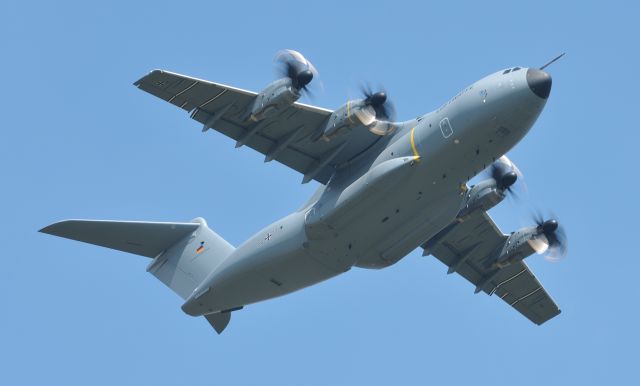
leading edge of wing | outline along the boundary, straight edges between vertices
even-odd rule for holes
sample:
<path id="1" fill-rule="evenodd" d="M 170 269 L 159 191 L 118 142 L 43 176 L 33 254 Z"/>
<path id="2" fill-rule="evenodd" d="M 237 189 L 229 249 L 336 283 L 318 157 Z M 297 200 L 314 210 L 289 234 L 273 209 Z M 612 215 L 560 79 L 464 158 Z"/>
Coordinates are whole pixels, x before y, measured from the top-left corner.
<path id="1" fill-rule="evenodd" d="M 133 83 L 134 86 L 139 87 L 144 80 L 154 74 L 167 74 L 188 79 L 226 89 L 242 94 L 254 97 L 258 95 L 258 93 L 240 88 L 227 85 L 222 83 L 214 82 L 170 71 L 159 69 L 154 69 Z M 293 106 L 309 111 L 325 115 L 329 115 L 333 113 L 333 110 L 298 102 L 294 102 Z"/>

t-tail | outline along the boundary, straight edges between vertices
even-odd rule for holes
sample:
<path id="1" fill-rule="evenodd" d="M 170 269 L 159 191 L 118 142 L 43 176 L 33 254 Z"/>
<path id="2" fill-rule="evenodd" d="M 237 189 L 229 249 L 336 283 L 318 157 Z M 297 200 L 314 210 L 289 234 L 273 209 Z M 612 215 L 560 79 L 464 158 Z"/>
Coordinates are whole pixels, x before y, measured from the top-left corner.
<path id="1" fill-rule="evenodd" d="M 152 259 L 147 268 L 149 272 L 184 299 L 188 298 L 201 282 L 221 264 L 235 249 L 232 245 L 208 227 L 205 219 L 197 218 L 190 222 L 182 223 L 123 221 L 97 220 L 67 220 L 52 224 L 40 230 L 40 232 L 114 249 L 147 257 Z M 222 332 L 229 323 L 231 311 L 204 315 L 218 334 Z"/>

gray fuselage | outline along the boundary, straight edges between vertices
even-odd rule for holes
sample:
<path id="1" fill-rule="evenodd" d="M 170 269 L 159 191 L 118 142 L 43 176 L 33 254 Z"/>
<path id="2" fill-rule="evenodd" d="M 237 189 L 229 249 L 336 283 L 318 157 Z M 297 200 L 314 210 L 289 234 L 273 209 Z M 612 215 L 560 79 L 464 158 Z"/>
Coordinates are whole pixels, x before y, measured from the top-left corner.
<path id="1" fill-rule="evenodd" d="M 377 142 L 374 147 L 339 168 L 328 183 L 322 186 L 302 208 L 264 228 L 241 245 L 195 289 L 182 307 L 185 312 L 193 316 L 231 309 L 286 294 L 314 284 L 349 270 L 353 266 L 365 268 L 382 268 L 393 264 L 424 243 L 454 220 L 460 209 L 467 181 L 515 146 L 528 132 L 544 107 L 549 92 L 538 84 L 549 75 L 539 70 L 518 67 L 489 75 L 466 88 L 438 109 L 419 118 L 401 123 L 395 133 Z"/>

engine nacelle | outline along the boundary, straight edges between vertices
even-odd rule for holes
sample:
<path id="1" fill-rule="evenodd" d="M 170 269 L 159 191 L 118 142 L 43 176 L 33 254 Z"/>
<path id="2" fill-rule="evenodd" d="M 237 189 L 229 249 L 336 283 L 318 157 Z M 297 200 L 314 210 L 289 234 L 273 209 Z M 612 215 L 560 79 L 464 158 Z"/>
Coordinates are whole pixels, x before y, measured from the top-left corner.
<path id="1" fill-rule="evenodd" d="M 557 220 L 548 220 L 535 227 L 521 229 L 511 234 L 496 255 L 495 264 L 499 267 L 503 267 L 510 264 L 524 259 L 535 253 L 540 254 L 547 252 L 552 245 L 551 237 L 556 240 L 556 245 L 564 242 L 557 241 L 557 235 L 555 232 L 558 227 Z"/>
<path id="2" fill-rule="evenodd" d="M 463 206 L 458 215 L 458 218 L 462 220 L 476 210 L 486 211 L 492 208 L 501 202 L 506 196 L 505 191 L 498 188 L 497 183 L 494 179 L 489 179 L 480 182 L 472 187 L 466 194 Z"/>
<path id="3" fill-rule="evenodd" d="M 259 121 L 279 114 L 290 106 L 299 99 L 301 95 L 299 90 L 293 87 L 291 79 L 287 78 L 283 78 L 272 83 L 256 96 L 255 100 L 248 117 L 251 121 Z"/>
<path id="4" fill-rule="evenodd" d="M 515 183 L 518 177 L 517 169 L 507 157 L 503 156 L 494 162 L 489 168 L 491 177 L 475 185 L 467 192 L 461 209 L 457 218 L 463 220 L 475 210 L 480 210 L 487 211 L 503 201 L 509 188 Z"/>
<path id="5" fill-rule="evenodd" d="M 530 256 L 535 253 L 542 253 L 538 246 L 543 242 L 538 238 L 542 237 L 536 228 L 524 228 L 512 233 L 505 242 L 496 252 L 496 257 L 494 261 L 496 266 L 502 268 L 511 264 L 522 260 Z"/>
<path id="6" fill-rule="evenodd" d="M 375 110 L 371 107 L 364 104 L 362 100 L 358 100 L 356 101 L 349 101 L 345 104 L 333 112 L 329 118 L 322 132 L 319 137 L 326 141 L 330 141 L 334 137 L 344 130 L 348 130 L 358 126 L 364 126 L 368 127 L 374 125 L 376 120 Z"/>

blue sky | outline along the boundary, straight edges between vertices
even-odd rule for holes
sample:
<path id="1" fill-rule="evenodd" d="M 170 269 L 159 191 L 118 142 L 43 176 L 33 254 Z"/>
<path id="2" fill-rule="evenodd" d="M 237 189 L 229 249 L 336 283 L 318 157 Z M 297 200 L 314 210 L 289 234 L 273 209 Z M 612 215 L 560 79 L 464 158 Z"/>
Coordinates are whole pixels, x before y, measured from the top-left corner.
<path id="1" fill-rule="evenodd" d="M 0 140 L 2 267 L 0 274 L 0 384 L 138 385 L 143 384 L 411 385 L 464 383 L 501 385 L 626 384 L 636 383 L 640 324 L 637 239 L 637 142 L 639 6 L 634 2 L 536 2 L 496 1 L 474 2 L 236 2 L 32 2 L 5 0 L 0 5 L 0 37 L 2 78 Z M 527 225 L 531 207 L 554 211 L 563 223 L 570 239 L 569 257 L 555 264 L 533 256 L 528 262 L 564 311 L 542 327 L 535 326 L 495 298 L 473 294 L 473 287 L 436 260 L 414 251 L 397 265 L 378 271 L 355 269 L 337 278 L 289 296 L 250 306 L 236 314 L 225 333 L 218 337 L 204 320 L 183 315 L 179 298 L 144 271 L 148 259 L 36 233 L 42 226 L 66 218 L 184 221 L 202 215 L 213 229 L 236 245 L 268 223 L 296 209 L 315 189 L 314 183 L 300 186 L 300 175 L 277 163 L 263 164 L 263 156 L 247 148 L 235 149 L 231 140 L 213 131 L 204 135 L 186 113 L 136 89 L 132 83 L 151 69 L 161 68 L 258 91 L 273 79 L 272 58 L 282 47 L 301 50 L 318 67 L 325 88 L 311 103 L 334 109 L 357 94 L 360 81 L 385 84 L 402 120 L 430 111 L 480 77 L 509 66 L 538 66 L 565 50 L 567 56 L 549 68 L 555 82 L 546 109 L 528 136 L 509 155 L 524 173 L 530 191 L 523 203 L 505 202 L 491 214 L 505 232 Z"/>

